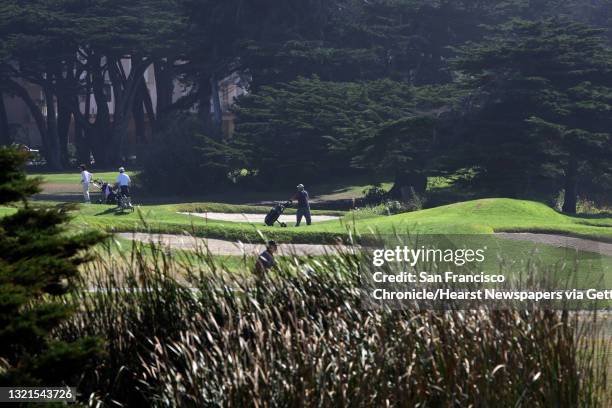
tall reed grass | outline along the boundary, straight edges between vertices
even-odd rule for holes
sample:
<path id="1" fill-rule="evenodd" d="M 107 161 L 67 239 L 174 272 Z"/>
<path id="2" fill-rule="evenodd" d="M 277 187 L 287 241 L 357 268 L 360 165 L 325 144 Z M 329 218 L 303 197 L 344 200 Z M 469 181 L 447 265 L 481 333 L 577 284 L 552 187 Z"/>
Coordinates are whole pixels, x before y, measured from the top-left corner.
<path id="1" fill-rule="evenodd" d="M 57 334 L 63 337 L 99 336 L 106 341 L 107 355 L 95 372 L 85 373 L 81 390 L 89 395 L 91 406 L 223 407 L 437 407 L 444 406 L 471 407 L 599 407 L 607 405 L 608 339 L 602 330 L 597 311 L 579 314 L 565 311 L 499 311 L 485 310 L 433 312 L 394 311 L 384 307 L 368 311 L 361 307 L 359 264 L 352 254 L 336 254 L 309 260 L 294 258 L 281 264 L 277 272 L 257 278 L 249 273 L 239 274 L 225 272 L 204 249 L 178 257 L 155 245 L 152 250 L 136 243 L 123 259 L 100 257 L 86 270 L 83 286 L 94 290 L 75 292 L 70 300 L 79 311 Z"/>

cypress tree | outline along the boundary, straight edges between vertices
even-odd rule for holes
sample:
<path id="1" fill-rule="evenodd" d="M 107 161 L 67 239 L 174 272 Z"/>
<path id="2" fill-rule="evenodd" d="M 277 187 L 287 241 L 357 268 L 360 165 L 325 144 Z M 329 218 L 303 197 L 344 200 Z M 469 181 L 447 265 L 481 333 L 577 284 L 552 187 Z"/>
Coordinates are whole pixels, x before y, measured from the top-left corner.
<path id="1" fill-rule="evenodd" d="M 464 85 L 473 92 L 468 116 L 471 120 L 463 141 L 465 165 L 477 168 L 477 178 L 490 186 L 494 184 L 500 192 L 513 195 L 522 195 L 535 180 L 560 180 L 560 186 L 566 189 L 564 211 L 575 214 L 578 181 L 586 166 L 601 165 L 612 156 L 609 113 L 612 109 L 611 54 L 601 30 L 571 20 L 552 18 L 534 22 L 519 20 L 500 26 L 484 41 L 460 47 L 455 65 L 461 72 Z"/>
<path id="2" fill-rule="evenodd" d="M 76 386 L 81 374 L 100 352 L 100 344 L 96 339 L 84 338 L 69 342 L 54 339 L 53 331 L 74 312 L 61 298 L 74 286 L 80 265 L 88 260 L 86 249 L 101 241 L 103 234 L 92 232 L 72 234 L 66 228 L 69 217 L 65 208 L 32 205 L 26 198 L 39 191 L 40 179 L 27 178 L 21 169 L 28 157 L 25 152 L 3 147 L 0 151 L 0 205 L 21 201 L 16 212 L 0 219 L 0 386 Z"/>

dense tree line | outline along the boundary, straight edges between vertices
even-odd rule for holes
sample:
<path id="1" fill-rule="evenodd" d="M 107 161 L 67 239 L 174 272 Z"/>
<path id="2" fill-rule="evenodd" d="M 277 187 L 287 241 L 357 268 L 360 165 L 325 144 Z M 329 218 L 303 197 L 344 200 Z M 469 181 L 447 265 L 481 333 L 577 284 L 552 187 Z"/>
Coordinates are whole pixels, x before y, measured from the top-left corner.
<path id="1" fill-rule="evenodd" d="M 115 163 L 124 152 L 129 120 L 134 117 L 138 124 L 142 108 L 154 122 L 149 93 L 145 92 L 143 72 L 157 61 L 174 60 L 174 54 L 180 47 L 181 18 L 176 3 L 164 1 L 135 1 L 125 2 L 109 0 L 96 2 L 80 1 L 51 1 L 28 0 L 2 3 L 0 10 L 1 56 L 2 92 L 15 95 L 23 99 L 35 120 L 42 139 L 43 152 L 50 168 L 58 168 L 67 164 L 67 134 L 71 118 L 76 124 L 76 146 L 79 158 L 84 162 L 88 161 L 90 150 L 101 165 Z M 37 85 L 43 92 L 42 110 L 25 88 L 26 83 Z M 89 116 L 90 95 L 95 100 L 97 109 L 94 123 Z M 111 83 L 115 102 L 112 122 L 108 102 Z M 85 113 L 79 109 L 79 95 L 86 101 Z M 164 92 L 164 80 L 159 80 L 158 92 Z"/>
<path id="2" fill-rule="evenodd" d="M 552 18 L 533 22 L 520 20 L 501 26 L 481 43 L 462 46 L 454 63 L 464 75 L 463 85 L 475 90 L 463 148 L 468 150 L 459 155 L 470 165 L 476 166 L 478 179 L 501 187 L 501 192 L 511 192 L 518 196 L 539 178 L 550 179 L 559 174 L 566 194 L 564 211 L 575 212 L 578 180 L 580 176 L 594 169 L 596 174 L 609 167 L 612 156 L 612 140 L 610 136 L 612 97 L 612 51 L 604 39 L 602 30 L 569 20 Z"/>
<path id="3" fill-rule="evenodd" d="M 239 117 L 237 139 L 247 145 L 251 154 L 243 165 L 258 169 L 265 178 L 302 175 L 295 167 L 320 174 L 338 174 L 332 166 L 370 169 L 380 175 L 395 178 L 394 193 L 400 196 L 408 187 L 423 193 L 429 176 L 470 171 L 470 188 L 481 193 L 520 197 L 555 193 L 565 189 L 564 211 L 575 212 L 579 185 L 586 187 L 584 181 L 596 178 L 603 182 L 595 191 L 609 191 L 612 144 L 610 136 L 610 84 L 611 50 L 606 31 L 596 26 L 607 19 L 596 19 L 590 4 L 543 2 L 502 2 L 482 4 L 446 3 L 408 6 L 405 2 L 375 2 L 376 7 L 368 7 L 368 21 L 384 20 L 386 24 L 372 25 L 379 38 L 389 38 L 387 53 L 390 57 L 383 76 L 395 80 L 384 93 L 390 97 L 402 89 L 401 103 L 384 100 L 374 101 L 366 90 L 350 103 L 371 119 L 363 128 L 353 108 L 342 108 L 347 124 L 335 125 L 331 119 L 322 129 L 323 110 L 337 121 L 343 116 L 334 112 L 336 101 L 349 101 L 338 85 L 368 88 L 368 81 L 356 77 L 351 83 L 337 82 L 345 78 L 310 81 L 321 91 L 304 90 L 304 79 L 269 86 L 239 101 L 237 111 Z M 392 108 L 400 108 L 398 115 L 376 115 L 376 111 Z M 416 56 L 412 53 L 421 42 L 428 44 Z M 610 6 L 602 1 L 597 8 L 603 14 Z M 288 172 L 274 172 L 284 166 L 294 167 Z M 419 31 L 423 20 L 428 22 L 427 30 Z M 467 20 L 475 24 L 462 26 Z M 330 103 L 318 101 L 319 96 Z"/>
<path id="4" fill-rule="evenodd" d="M 26 0 L 3 2 L 0 8 L 0 92 L 21 98 L 30 110 L 41 135 L 45 157 L 51 169 L 68 165 L 67 137 L 71 120 L 75 125 L 75 144 L 78 160 L 86 162 L 92 152 L 99 166 L 119 165 L 128 152 L 126 143 L 129 124 L 133 121 L 137 139 L 143 141 L 145 120 L 153 126 L 154 136 L 145 163 L 144 183 L 171 186 L 162 180 L 173 168 L 167 152 L 191 158 L 186 166 L 195 182 L 179 190 L 222 187 L 241 172 L 251 175 L 255 184 L 290 183 L 298 177 L 306 181 L 359 169 L 395 180 L 394 195 L 409 187 L 423 191 L 428 176 L 469 170 L 473 176 L 471 187 L 490 193 L 521 196 L 532 190 L 567 190 L 566 210 L 572 212 L 580 179 L 596 180 L 601 190 L 610 179 L 609 96 L 610 35 L 611 1 L 563 0 L 433 0 L 302 0 L 249 2 L 241 0 L 169 0 L 139 1 Z M 228 141 L 222 136 L 219 80 L 238 73 L 249 93 L 236 103 L 237 133 Z M 0 143 L 10 143 L 5 106 L 0 102 Z M 156 84 L 155 107 L 142 73 L 152 69 Z M 43 101 L 33 100 L 26 87 L 29 83 L 41 87 Z M 95 118 L 88 115 L 92 98 L 98 107 Z M 186 91 L 179 99 L 172 95 L 175 85 Z M 113 114 L 107 100 L 113 96 Z M 85 101 L 85 112 L 79 105 L 79 98 Z"/>

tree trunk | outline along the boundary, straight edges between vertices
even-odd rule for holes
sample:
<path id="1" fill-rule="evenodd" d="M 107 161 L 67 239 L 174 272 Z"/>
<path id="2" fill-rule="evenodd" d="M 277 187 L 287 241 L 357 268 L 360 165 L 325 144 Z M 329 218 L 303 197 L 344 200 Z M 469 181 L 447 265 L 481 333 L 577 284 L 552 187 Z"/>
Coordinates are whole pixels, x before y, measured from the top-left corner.
<path id="1" fill-rule="evenodd" d="M 114 113 L 113 117 L 111 142 L 109 144 L 109 150 L 107 150 L 107 162 L 116 164 L 125 162 L 125 151 L 126 141 L 128 137 L 129 121 L 133 105 L 133 99 L 134 95 L 129 95 L 117 89 L 114 94 L 115 96 Z"/>
<path id="2" fill-rule="evenodd" d="M 146 85 L 146 83 L 143 79 L 142 88 L 142 102 L 144 106 L 146 114 L 150 125 L 152 129 L 156 121 L 156 115 L 149 90 Z"/>
<path id="3" fill-rule="evenodd" d="M 211 97 L 212 101 L 213 117 L 213 129 L 216 134 L 216 136 L 220 138 L 222 135 L 222 110 L 220 98 L 219 93 L 218 80 L 216 75 L 212 75 L 210 81 Z"/>
<path id="4" fill-rule="evenodd" d="M 389 193 L 393 197 L 401 200 L 405 202 L 411 200 L 413 197 L 412 190 L 418 194 L 423 194 L 426 192 L 427 184 L 427 176 L 423 174 L 419 173 L 404 171 L 397 171 L 395 177 L 394 184 Z"/>
<path id="5" fill-rule="evenodd" d="M 64 102 L 67 102 L 58 96 L 57 101 L 58 112 L 57 123 L 58 138 L 61 164 L 66 168 L 68 168 L 70 164 L 68 149 L 68 136 L 72 113 L 69 104 Z"/>
<path id="6" fill-rule="evenodd" d="M 151 98 L 144 78 L 138 88 L 138 91 L 135 97 L 132 114 L 134 119 L 136 138 L 136 143 L 146 143 L 147 141 L 146 133 L 145 112 L 151 127 L 152 127 L 155 121 L 155 115 Z"/>
<path id="7" fill-rule="evenodd" d="M 90 150 L 89 141 L 87 135 L 86 130 L 83 126 L 80 121 L 75 120 L 75 144 L 77 159 L 80 164 L 90 165 Z"/>
<path id="8" fill-rule="evenodd" d="M 48 88 L 44 89 L 45 101 L 47 109 L 47 134 L 46 153 L 45 157 L 49 168 L 53 170 L 57 170 L 61 169 L 60 146 L 58 135 L 56 110 L 54 96 L 53 92 Z"/>
<path id="9" fill-rule="evenodd" d="M 154 63 L 154 71 L 156 87 L 157 104 L 156 109 L 157 118 L 172 105 L 173 83 L 173 79 L 169 67 L 171 63 L 162 61 Z"/>
<path id="10" fill-rule="evenodd" d="M 198 86 L 199 106 L 198 112 L 202 121 L 205 126 L 205 134 L 209 132 L 213 127 L 211 117 L 211 81 L 209 80 L 200 79 Z"/>
<path id="11" fill-rule="evenodd" d="M 10 131 L 5 103 L 4 100 L 4 96 L 2 92 L 0 92 L 0 145 L 10 145 L 11 143 Z"/>
<path id="12" fill-rule="evenodd" d="M 46 158 L 48 167 L 53 170 L 57 170 L 61 169 L 60 147 L 57 130 L 57 120 L 54 96 L 53 92 L 49 89 L 45 89 L 44 92 L 47 111 L 46 121 L 47 123 L 47 133 L 45 157 Z"/>
<path id="13" fill-rule="evenodd" d="M 72 110 L 71 112 L 74 119 L 74 143 L 76 151 L 77 163 L 89 165 L 90 161 L 91 148 L 89 138 L 92 127 L 89 121 L 88 113 L 90 110 L 90 93 L 89 95 L 90 86 L 88 86 L 86 93 L 85 110 L 86 114 L 81 113 L 78 96 L 72 96 Z"/>
<path id="14" fill-rule="evenodd" d="M 90 145 L 96 168 L 108 168 L 113 163 L 108 161 L 109 139 L 110 129 L 107 122 L 98 123 L 96 119 L 96 122 L 88 134 L 89 145 Z"/>
<path id="15" fill-rule="evenodd" d="M 116 114 L 113 123 L 113 135 L 116 141 L 116 143 L 110 145 L 110 148 L 107 152 L 107 162 L 112 163 L 121 164 L 125 163 L 126 157 L 126 142 L 128 138 L 129 120 L 129 115 L 121 111 L 119 115 Z"/>
<path id="16" fill-rule="evenodd" d="M 562 209 L 564 213 L 572 214 L 576 214 L 577 210 L 577 194 L 578 165 L 577 161 L 573 155 L 570 155 L 565 173 L 565 188 L 564 201 Z"/>
<path id="17" fill-rule="evenodd" d="M 92 73 L 92 82 L 91 82 L 94 99 L 96 103 L 96 116 L 93 128 L 89 135 L 89 144 L 93 153 L 97 167 L 108 167 L 111 163 L 107 162 L 107 155 L 108 146 L 110 142 L 111 130 L 110 114 L 106 95 L 104 91 L 104 73 L 100 66 L 101 62 L 98 60 Z M 86 103 L 86 110 L 85 114 L 88 119 L 89 116 L 88 103 Z"/>
<path id="18" fill-rule="evenodd" d="M 110 63 L 109 74 L 112 80 L 115 99 L 113 123 L 113 130 L 110 144 L 110 148 L 107 152 L 107 162 L 113 162 L 124 160 L 126 153 L 126 143 L 128 135 L 129 122 L 139 84 L 143 81 L 143 76 L 151 61 L 143 59 L 140 60 L 136 57 L 132 57 L 132 63 L 129 74 L 126 76 L 124 72 L 120 61 L 115 61 Z"/>
<path id="19" fill-rule="evenodd" d="M 43 146 L 43 150 L 45 150 L 47 142 L 47 126 L 43 115 L 40 109 L 31 97 L 27 90 L 18 83 L 13 80 L 9 79 L 7 83 L 10 87 L 11 91 L 13 91 L 17 96 L 21 98 L 28 108 L 34 119 L 38 130 L 40 134 L 41 140 Z"/>
<path id="20" fill-rule="evenodd" d="M 135 130 L 135 135 L 136 143 L 144 143 L 145 139 L 145 116 L 143 102 L 141 93 L 136 98 L 133 108 L 133 114 Z"/>

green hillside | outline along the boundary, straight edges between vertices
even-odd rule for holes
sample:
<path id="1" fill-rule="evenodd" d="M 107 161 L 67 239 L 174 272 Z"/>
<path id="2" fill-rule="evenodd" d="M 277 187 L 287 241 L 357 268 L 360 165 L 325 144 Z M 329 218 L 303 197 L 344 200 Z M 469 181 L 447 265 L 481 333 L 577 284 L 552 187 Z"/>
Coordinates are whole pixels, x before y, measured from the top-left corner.
<path id="1" fill-rule="evenodd" d="M 605 217 L 593 218 L 586 216 L 568 216 L 557 212 L 544 204 L 530 201 L 501 198 L 491 198 L 457 203 L 445 206 L 420 211 L 358 221 L 359 228 L 375 228 L 379 231 L 404 230 L 409 230 L 421 233 L 481 233 L 506 232 L 546 232 L 567 235 L 586 236 L 607 241 L 612 239 L 612 214 Z"/>
<path id="2" fill-rule="evenodd" d="M 495 232 L 543 232 L 585 237 L 605 241 L 612 241 L 612 215 L 595 218 L 584 216 L 568 216 L 557 212 L 543 204 L 529 201 L 497 198 L 470 201 L 419 211 L 395 215 L 360 218 L 356 212 L 349 212 L 338 220 L 314 223 L 311 227 L 267 227 L 263 225 L 263 213 L 261 223 L 230 222 L 205 219 L 178 213 L 185 211 L 249 212 L 262 213 L 266 208 L 208 203 L 181 205 L 142 206 L 135 213 L 117 214 L 112 207 L 103 205 L 82 205 L 74 214 L 73 225 L 83 228 L 88 227 L 110 231 L 150 231 L 164 233 L 182 233 L 186 231 L 201 236 L 239 240 L 261 240 L 259 232 L 282 241 L 312 243 L 333 242 L 335 236 L 347 236 L 349 232 L 360 234 L 388 234 L 392 233 L 431 234 L 489 234 Z M 15 211 L 10 208 L 0 208 L 0 215 Z"/>

